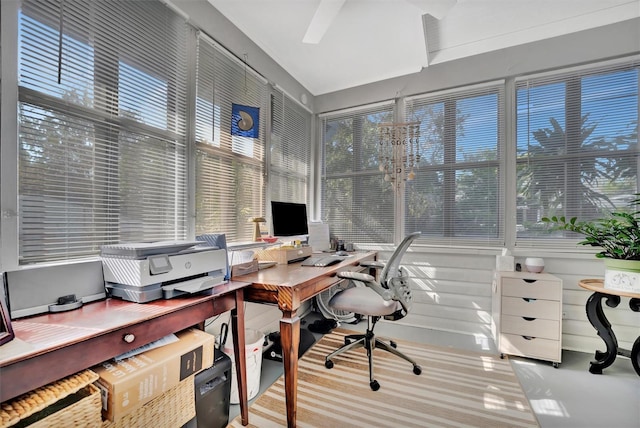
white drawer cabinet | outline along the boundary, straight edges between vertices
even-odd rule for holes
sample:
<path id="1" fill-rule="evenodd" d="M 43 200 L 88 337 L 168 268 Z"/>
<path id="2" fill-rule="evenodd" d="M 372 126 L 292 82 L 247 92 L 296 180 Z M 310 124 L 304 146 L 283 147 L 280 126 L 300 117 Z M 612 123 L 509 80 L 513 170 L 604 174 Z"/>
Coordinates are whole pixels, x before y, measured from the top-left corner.
<path id="1" fill-rule="evenodd" d="M 562 343 L 562 281 L 553 275 L 542 273 L 514 272 L 495 272 L 493 287 L 492 307 L 493 323 L 493 333 L 496 340 L 498 349 L 502 356 L 506 354 L 551 361 L 556 368 L 561 363 Z"/>

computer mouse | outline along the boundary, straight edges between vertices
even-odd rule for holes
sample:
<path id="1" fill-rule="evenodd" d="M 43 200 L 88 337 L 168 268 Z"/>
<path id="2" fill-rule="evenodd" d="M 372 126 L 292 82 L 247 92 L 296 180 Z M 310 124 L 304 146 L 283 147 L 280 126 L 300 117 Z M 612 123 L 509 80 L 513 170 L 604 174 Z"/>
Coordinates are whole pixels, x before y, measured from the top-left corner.
<path id="1" fill-rule="evenodd" d="M 337 251 L 336 254 L 338 256 L 348 256 L 348 253 L 345 251 Z"/>

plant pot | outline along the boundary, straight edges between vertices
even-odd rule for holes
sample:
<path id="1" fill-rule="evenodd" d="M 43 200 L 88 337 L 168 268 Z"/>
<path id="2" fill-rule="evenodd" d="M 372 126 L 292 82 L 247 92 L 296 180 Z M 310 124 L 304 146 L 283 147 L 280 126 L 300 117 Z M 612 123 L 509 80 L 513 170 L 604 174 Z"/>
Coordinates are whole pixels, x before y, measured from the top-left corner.
<path id="1" fill-rule="evenodd" d="M 604 288 L 613 290 L 640 294 L 640 260 L 622 260 L 618 259 L 604 258 L 605 268 L 605 273 Z"/>

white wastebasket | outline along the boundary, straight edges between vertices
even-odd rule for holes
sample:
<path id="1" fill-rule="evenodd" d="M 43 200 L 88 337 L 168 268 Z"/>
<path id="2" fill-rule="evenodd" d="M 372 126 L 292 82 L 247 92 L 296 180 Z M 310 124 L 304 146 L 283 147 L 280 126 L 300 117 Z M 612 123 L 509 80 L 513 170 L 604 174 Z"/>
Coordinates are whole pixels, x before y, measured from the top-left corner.
<path id="1" fill-rule="evenodd" d="M 262 359 L 262 348 L 264 340 L 264 335 L 259 331 L 248 329 L 245 332 L 246 373 L 247 377 L 247 391 L 248 399 L 252 399 L 258 394 L 260 387 L 260 383 Z M 239 403 L 239 398 L 234 351 L 233 345 L 233 341 L 229 338 L 224 345 L 223 350 L 231 359 L 232 363 L 232 378 L 230 398 L 230 403 L 235 404 Z"/>

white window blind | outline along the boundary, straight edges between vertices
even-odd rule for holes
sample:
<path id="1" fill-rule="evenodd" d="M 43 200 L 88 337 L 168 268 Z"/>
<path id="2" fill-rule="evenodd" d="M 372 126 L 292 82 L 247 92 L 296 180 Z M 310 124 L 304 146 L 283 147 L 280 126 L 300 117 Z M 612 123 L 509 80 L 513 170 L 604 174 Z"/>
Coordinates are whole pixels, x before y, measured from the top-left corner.
<path id="1" fill-rule="evenodd" d="M 519 245 L 534 245 L 538 242 L 568 238 L 567 245 L 573 245 L 580 236 L 571 233 L 551 230 L 540 219 L 546 216 L 578 217 L 581 221 L 599 217 L 612 209 L 625 207 L 639 190 L 638 113 L 639 109 L 638 86 L 640 70 L 640 61 L 618 62 L 518 79 L 516 83 L 517 112 L 517 237 Z"/>
<path id="2" fill-rule="evenodd" d="M 98 254 L 101 245 L 119 242 L 186 238 L 186 164 L 185 160 L 186 108 L 187 27 L 185 21 L 159 1 L 128 1 L 120 2 L 92 1 L 24 0 L 19 13 L 19 227 L 19 260 L 21 264 L 85 257 Z"/>
<path id="3" fill-rule="evenodd" d="M 306 203 L 308 199 L 308 186 L 310 170 L 311 136 L 311 114 L 296 103 L 280 90 L 273 88 L 271 92 L 271 132 L 269 158 L 270 167 L 269 172 L 269 195 L 271 200 L 289 202 Z"/>
<path id="4" fill-rule="evenodd" d="M 373 243 L 394 243 L 394 196 L 393 187 L 383 180 L 384 173 L 380 171 L 378 159 L 378 123 L 393 122 L 393 104 L 389 102 L 374 106 L 324 115 L 321 119 L 321 134 L 323 149 L 322 204 L 322 220 L 329 224 L 332 237 L 350 242 Z"/>
<path id="5" fill-rule="evenodd" d="M 501 194 L 503 193 L 501 164 L 502 144 L 504 133 L 504 83 L 482 85 L 439 93 L 416 96 L 406 100 L 405 110 L 407 122 L 420 122 L 421 147 L 420 160 L 415 179 L 405 183 L 404 220 L 406 233 L 421 231 L 429 243 L 487 245 L 504 245 L 504 214 Z"/>
<path id="6" fill-rule="evenodd" d="M 268 105 L 268 91 L 266 82 L 238 60 L 231 56 L 202 34 L 198 39 L 197 59 L 196 142 L 196 234 L 219 232 L 227 234 L 227 241 L 246 241 L 252 238 L 254 224 L 249 222 L 251 218 L 265 215 L 264 210 L 265 183 L 264 176 L 265 134 L 265 121 Z M 231 134 L 232 106 L 234 104 L 259 108 L 259 136 L 255 139 Z"/>

